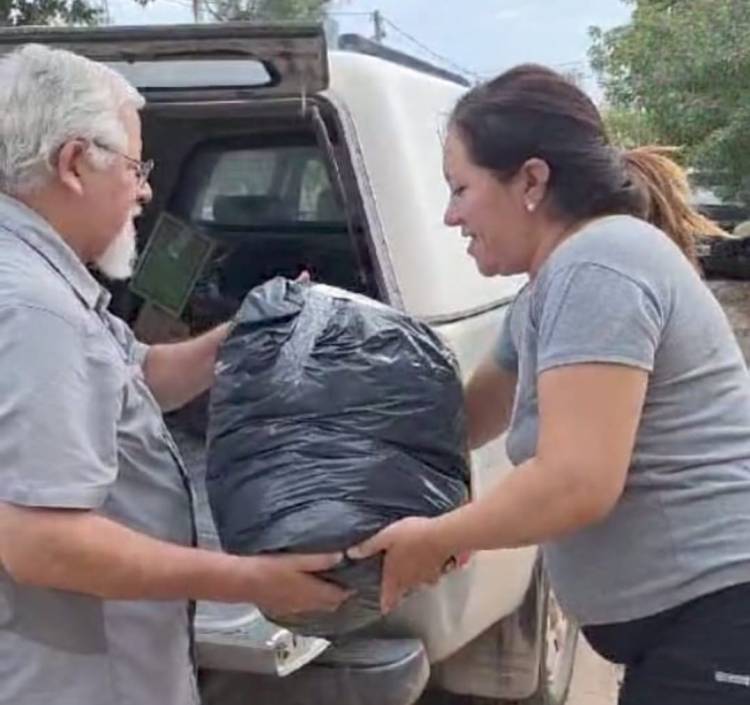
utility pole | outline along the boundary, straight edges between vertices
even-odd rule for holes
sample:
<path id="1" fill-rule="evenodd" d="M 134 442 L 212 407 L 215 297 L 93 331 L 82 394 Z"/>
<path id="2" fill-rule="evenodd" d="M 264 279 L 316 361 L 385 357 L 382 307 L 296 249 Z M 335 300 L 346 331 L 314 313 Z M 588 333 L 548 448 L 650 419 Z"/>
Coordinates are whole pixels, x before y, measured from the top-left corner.
<path id="1" fill-rule="evenodd" d="M 101 9 L 103 24 L 110 25 L 112 21 L 109 4 L 109 0 L 102 0 L 101 5 Z"/>
<path id="2" fill-rule="evenodd" d="M 375 10 L 372 14 L 372 16 L 374 27 L 374 40 L 378 43 L 382 43 L 386 35 L 384 24 L 384 20 L 383 16 L 379 10 Z"/>
<path id="3" fill-rule="evenodd" d="M 197 23 L 201 23 L 203 19 L 203 8 L 201 0 L 192 0 L 192 6 L 194 22 Z"/>

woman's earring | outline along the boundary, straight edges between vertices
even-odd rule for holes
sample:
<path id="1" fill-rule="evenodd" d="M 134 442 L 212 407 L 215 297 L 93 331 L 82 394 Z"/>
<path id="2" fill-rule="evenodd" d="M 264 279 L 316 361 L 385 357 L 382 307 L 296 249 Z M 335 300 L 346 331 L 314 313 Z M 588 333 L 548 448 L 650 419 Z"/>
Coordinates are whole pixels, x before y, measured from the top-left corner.
<path id="1" fill-rule="evenodd" d="M 535 208 L 535 204 L 531 201 L 527 201 L 525 205 L 526 209 L 529 213 L 533 212 Z"/>

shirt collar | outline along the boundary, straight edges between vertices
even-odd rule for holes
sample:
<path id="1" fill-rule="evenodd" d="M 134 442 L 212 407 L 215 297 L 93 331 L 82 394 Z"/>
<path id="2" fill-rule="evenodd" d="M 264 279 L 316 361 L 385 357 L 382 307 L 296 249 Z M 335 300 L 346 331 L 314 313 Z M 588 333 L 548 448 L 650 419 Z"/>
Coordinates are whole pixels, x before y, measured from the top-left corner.
<path id="1" fill-rule="evenodd" d="M 48 262 L 69 284 L 89 308 L 102 309 L 109 305 L 110 293 L 100 285 L 76 254 L 64 240 L 42 216 L 18 200 L 0 191 L 0 226 L 5 228 L 23 241 Z"/>

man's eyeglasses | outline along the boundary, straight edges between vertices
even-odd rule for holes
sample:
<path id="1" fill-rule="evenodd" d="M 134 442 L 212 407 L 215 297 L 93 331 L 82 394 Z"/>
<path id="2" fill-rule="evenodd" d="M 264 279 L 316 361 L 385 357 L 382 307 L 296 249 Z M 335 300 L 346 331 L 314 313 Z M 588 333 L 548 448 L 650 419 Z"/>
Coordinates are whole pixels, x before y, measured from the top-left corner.
<path id="1" fill-rule="evenodd" d="M 153 159 L 142 161 L 135 159 L 120 151 L 93 139 L 92 144 L 98 148 L 116 155 L 120 156 L 133 166 L 135 172 L 138 179 L 139 186 L 143 186 L 147 181 L 153 169 L 154 165 Z"/>

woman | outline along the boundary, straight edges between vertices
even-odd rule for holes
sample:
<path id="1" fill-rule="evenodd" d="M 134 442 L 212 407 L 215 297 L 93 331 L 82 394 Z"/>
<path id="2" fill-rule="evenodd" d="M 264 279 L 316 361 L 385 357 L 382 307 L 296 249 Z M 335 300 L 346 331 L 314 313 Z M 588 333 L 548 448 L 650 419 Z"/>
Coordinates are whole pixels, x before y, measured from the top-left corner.
<path id="1" fill-rule="evenodd" d="M 394 524 L 349 553 L 361 557 L 384 551 L 383 610 L 392 609 L 409 589 L 437 580 L 456 555 L 469 551 L 541 544 L 552 587 L 566 611 L 578 620 L 591 644 L 605 657 L 627 665 L 620 704 L 724 705 L 750 701 L 750 430 L 750 380 L 727 319 L 688 258 L 692 252 L 678 229 L 666 234 L 635 216 L 653 215 L 654 190 L 634 173 L 632 179 L 621 154 L 608 145 L 601 118 L 592 102 L 570 82 L 540 66 L 520 66 L 469 92 L 453 110 L 445 145 L 444 167 L 451 194 L 444 221 L 460 227 L 479 271 L 486 276 L 528 273 L 530 279 L 506 318 L 495 349 L 474 374 L 466 390 L 471 445 L 477 448 L 508 429 L 507 453 L 517 467 L 486 496 L 440 518 L 409 518 Z"/>

